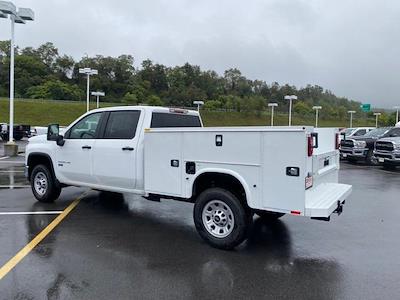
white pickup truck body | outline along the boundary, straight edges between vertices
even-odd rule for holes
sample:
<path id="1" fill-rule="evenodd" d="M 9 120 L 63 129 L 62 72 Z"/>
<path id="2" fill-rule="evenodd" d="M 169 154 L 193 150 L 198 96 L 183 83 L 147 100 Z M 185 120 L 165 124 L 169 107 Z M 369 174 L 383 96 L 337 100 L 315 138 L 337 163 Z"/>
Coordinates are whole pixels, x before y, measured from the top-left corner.
<path id="1" fill-rule="evenodd" d="M 202 126 L 201 120 L 197 112 L 156 107 L 114 107 L 90 111 L 66 128 L 62 146 L 52 140 L 47 140 L 45 135 L 31 138 L 26 150 L 26 159 L 27 171 L 35 196 L 40 200 L 35 189 L 36 173 L 33 169 L 39 164 L 50 164 L 56 183 L 62 186 L 85 186 L 98 190 L 125 193 L 135 193 L 152 199 L 167 198 L 196 202 L 199 195 L 207 189 L 222 188 L 242 199 L 247 211 L 281 213 L 328 219 L 334 211 L 341 212 L 342 204 L 351 191 L 351 186 L 338 183 L 339 153 L 337 149 L 338 131 L 332 128 L 315 130 L 311 127 L 235 127 L 205 128 L 199 127 L 157 128 L 153 121 L 154 114 L 172 114 L 178 118 L 185 118 L 197 126 Z M 136 111 L 137 116 L 136 129 L 132 138 L 106 138 L 112 112 Z M 96 132 L 86 133 L 94 136 L 85 136 L 84 129 L 75 129 L 80 120 L 108 113 L 106 122 L 100 117 L 99 128 Z M 222 244 L 211 241 L 214 246 L 228 248 L 238 243 Z M 71 138 L 77 132 L 85 138 Z M 93 127 L 93 120 L 89 120 L 88 131 Z M 235 212 L 233 208 L 225 212 Z M 104 132 L 99 137 L 99 131 Z"/>

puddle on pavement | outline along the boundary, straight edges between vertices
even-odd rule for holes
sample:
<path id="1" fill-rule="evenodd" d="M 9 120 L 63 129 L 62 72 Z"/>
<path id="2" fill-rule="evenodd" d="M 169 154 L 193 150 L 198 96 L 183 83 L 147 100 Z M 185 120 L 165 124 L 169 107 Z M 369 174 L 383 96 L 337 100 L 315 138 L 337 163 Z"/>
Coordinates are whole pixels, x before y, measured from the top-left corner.
<path id="1" fill-rule="evenodd" d="M 29 184 L 24 175 L 24 166 L 11 166 L 7 168 L 1 168 L 0 171 L 0 189 L 11 189 L 16 188 L 27 187 Z"/>

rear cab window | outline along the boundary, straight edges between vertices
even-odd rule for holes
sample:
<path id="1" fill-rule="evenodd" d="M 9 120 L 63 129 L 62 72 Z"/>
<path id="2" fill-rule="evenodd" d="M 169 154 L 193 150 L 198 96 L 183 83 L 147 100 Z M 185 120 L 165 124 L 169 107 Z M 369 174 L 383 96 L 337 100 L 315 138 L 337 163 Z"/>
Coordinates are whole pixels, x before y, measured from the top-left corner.
<path id="1" fill-rule="evenodd" d="M 202 127 L 199 115 L 193 115 L 181 113 L 159 112 L 152 112 L 151 128 L 159 128 L 182 127 Z"/>

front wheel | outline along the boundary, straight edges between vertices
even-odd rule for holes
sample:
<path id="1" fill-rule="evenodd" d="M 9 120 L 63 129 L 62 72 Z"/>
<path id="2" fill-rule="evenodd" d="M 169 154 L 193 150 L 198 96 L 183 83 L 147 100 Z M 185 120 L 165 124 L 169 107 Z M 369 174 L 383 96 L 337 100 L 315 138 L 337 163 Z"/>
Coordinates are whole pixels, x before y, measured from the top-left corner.
<path id="1" fill-rule="evenodd" d="M 373 154 L 373 150 L 369 150 L 367 154 L 366 161 L 367 164 L 370 165 L 375 166 L 379 164 L 377 159 L 376 158 Z"/>
<path id="2" fill-rule="evenodd" d="M 40 202 L 48 203 L 53 202 L 58 198 L 61 192 L 61 188 L 56 182 L 52 173 L 46 165 L 36 165 L 32 171 L 30 179 L 31 187 L 34 195 L 36 199 Z"/>
<path id="3" fill-rule="evenodd" d="M 236 196 L 229 191 L 219 188 L 210 188 L 201 193 L 196 200 L 194 207 L 194 222 L 199 235 L 212 246 L 221 249 L 231 249 L 239 245 L 246 239 L 252 219 L 251 210 L 244 206 Z"/>

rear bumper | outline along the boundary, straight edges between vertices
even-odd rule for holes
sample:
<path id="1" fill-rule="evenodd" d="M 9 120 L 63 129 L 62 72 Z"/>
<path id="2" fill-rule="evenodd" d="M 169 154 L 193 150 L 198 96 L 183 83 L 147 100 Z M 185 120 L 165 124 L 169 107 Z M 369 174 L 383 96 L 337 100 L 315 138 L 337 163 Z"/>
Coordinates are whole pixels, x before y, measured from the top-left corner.
<path id="1" fill-rule="evenodd" d="M 354 158 L 359 158 L 361 159 L 367 157 L 367 156 L 369 149 L 367 148 L 357 148 L 341 147 L 340 150 L 340 154 L 341 158 L 351 157 Z"/>
<path id="2" fill-rule="evenodd" d="M 321 183 L 321 184 L 311 189 L 306 191 L 305 212 L 305 216 L 316 218 L 328 218 L 334 211 L 340 212 L 342 211 L 337 211 L 340 206 L 341 210 L 346 199 L 350 194 L 352 190 L 352 186 L 351 185 L 335 183 Z"/>

